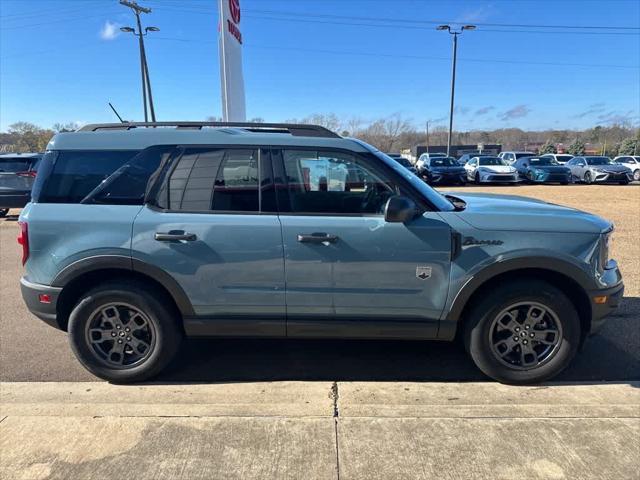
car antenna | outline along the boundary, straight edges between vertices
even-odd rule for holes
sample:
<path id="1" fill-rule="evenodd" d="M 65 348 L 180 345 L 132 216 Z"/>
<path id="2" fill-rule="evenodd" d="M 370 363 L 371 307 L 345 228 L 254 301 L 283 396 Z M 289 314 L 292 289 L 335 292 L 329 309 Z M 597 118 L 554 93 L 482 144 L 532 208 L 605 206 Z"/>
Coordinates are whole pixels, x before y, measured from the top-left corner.
<path id="1" fill-rule="evenodd" d="M 119 119 L 121 123 L 126 123 L 118 113 L 114 107 L 111 103 L 112 102 L 108 102 L 109 105 L 112 110 L 118 118 Z"/>

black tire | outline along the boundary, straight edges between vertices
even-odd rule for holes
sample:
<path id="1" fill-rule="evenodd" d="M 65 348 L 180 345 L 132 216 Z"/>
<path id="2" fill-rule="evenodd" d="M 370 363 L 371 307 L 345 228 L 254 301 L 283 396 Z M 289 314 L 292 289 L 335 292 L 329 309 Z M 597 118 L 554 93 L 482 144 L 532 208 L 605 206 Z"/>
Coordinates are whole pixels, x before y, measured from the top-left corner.
<path id="1" fill-rule="evenodd" d="M 559 373 L 570 363 L 577 351 L 581 336 L 581 328 L 578 314 L 570 299 L 559 289 L 545 282 L 532 279 L 512 282 L 494 289 L 472 306 L 467 315 L 464 332 L 464 341 L 466 349 L 479 369 L 492 378 L 500 382 L 510 384 L 531 384 L 541 382 L 551 378 Z M 559 330 L 554 338 L 558 339 L 547 358 L 535 365 L 527 366 L 512 365 L 504 359 L 500 360 L 495 350 L 494 337 L 496 322 L 503 311 L 522 302 L 526 306 L 527 302 L 541 305 L 554 315 L 559 324 Z M 516 357 L 522 354 L 522 344 L 516 345 L 510 352 Z M 519 335 L 525 335 L 521 342 L 531 341 L 522 331 Z M 538 343 L 535 348 L 547 348 L 542 343 Z M 534 331 L 542 332 L 547 330 L 526 330 L 527 334 Z M 511 333 L 507 333 L 508 341 L 511 342 Z M 542 322 L 546 322 L 547 317 L 543 315 Z M 534 347 L 533 342 L 528 347 Z M 539 358 L 537 353 L 535 359 Z"/>
<path id="2" fill-rule="evenodd" d="M 9 211 L 9 209 L 0 209 L 0 218 L 5 218 Z"/>
<path id="3" fill-rule="evenodd" d="M 178 324 L 179 314 L 172 305 L 162 301 L 161 294 L 136 282 L 114 282 L 100 285 L 82 296 L 71 312 L 68 328 L 69 339 L 72 350 L 82 365 L 93 374 L 103 379 L 116 383 L 125 383 L 140 382 L 154 377 L 169 364 L 179 349 L 184 333 Z M 103 308 L 113 310 L 115 306 L 123 305 L 139 311 L 148 325 L 149 337 L 145 339 L 149 346 L 144 355 L 137 363 L 117 367 L 110 364 L 111 360 L 102 358 L 100 349 L 98 353 L 89 338 L 96 328 L 92 329 L 99 310 Z M 122 358 L 141 354 L 133 351 L 131 345 L 125 341 L 121 348 L 129 348 L 131 352 L 123 351 Z M 132 321 L 131 317 L 122 319 L 114 316 L 116 323 L 121 324 L 123 329 L 125 323 Z M 134 342 L 138 339 L 131 333 Z"/>
<path id="4" fill-rule="evenodd" d="M 593 182 L 592 178 L 591 173 L 587 171 L 584 175 L 583 178 L 584 183 L 588 185 L 592 183 Z"/>
<path id="5" fill-rule="evenodd" d="M 636 181 L 640 181 L 640 169 L 638 169 L 634 171 L 633 176 L 633 180 Z"/>
<path id="6" fill-rule="evenodd" d="M 481 183 L 480 180 L 480 176 L 478 172 L 477 171 L 474 177 L 474 180 L 475 184 L 479 185 Z"/>

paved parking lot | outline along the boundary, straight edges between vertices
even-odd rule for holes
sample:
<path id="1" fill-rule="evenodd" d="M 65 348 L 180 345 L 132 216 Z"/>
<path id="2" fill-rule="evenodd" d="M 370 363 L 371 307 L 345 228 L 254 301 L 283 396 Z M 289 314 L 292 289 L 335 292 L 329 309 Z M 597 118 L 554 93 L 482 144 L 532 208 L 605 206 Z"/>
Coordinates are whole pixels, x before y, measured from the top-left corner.
<path id="1" fill-rule="evenodd" d="M 288 380 L 326 381 L 486 381 L 458 345 L 434 342 L 243 340 L 193 340 L 186 343 L 179 358 L 158 380 L 165 382 L 238 382 Z M 574 186 L 467 187 L 450 190 L 492 192 L 530 196 L 587 210 L 614 220 L 617 230 L 612 250 L 621 265 L 627 287 L 623 305 L 597 336 L 591 338 L 569 368 L 556 380 L 565 381 L 619 381 L 640 379 L 640 257 L 638 249 L 640 235 L 640 185 L 620 186 Z M 96 379 L 78 364 L 72 355 L 64 333 L 50 328 L 27 312 L 20 297 L 18 281 L 22 271 L 18 246 L 15 239 L 17 233 L 16 216 L 0 221 L 0 332 L 0 381 L 90 381 Z"/>

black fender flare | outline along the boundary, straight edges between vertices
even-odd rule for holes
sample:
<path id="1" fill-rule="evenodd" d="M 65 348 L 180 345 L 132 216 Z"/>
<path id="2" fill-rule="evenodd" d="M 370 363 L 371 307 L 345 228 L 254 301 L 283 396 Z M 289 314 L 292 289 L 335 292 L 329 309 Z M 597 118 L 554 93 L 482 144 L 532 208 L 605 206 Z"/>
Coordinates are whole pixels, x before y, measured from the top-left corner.
<path id="1" fill-rule="evenodd" d="M 119 270 L 138 273 L 148 277 L 162 285 L 169 293 L 183 316 L 194 316 L 195 312 L 190 300 L 180 285 L 170 274 L 158 267 L 148 263 L 131 257 L 119 255 L 98 255 L 84 258 L 74 262 L 62 269 L 53 280 L 51 286 L 64 288 L 65 285 L 85 274 L 102 270 Z"/>
<path id="2" fill-rule="evenodd" d="M 440 323 L 439 338 L 450 339 L 455 337 L 456 331 L 464 309 L 475 292 L 487 282 L 500 275 L 521 270 L 532 270 L 545 271 L 566 277 L 578 285 L 585 293 L 595 288 L 594 281 L 586 272 L 576 265 L 560 258 L 536 256 L 528 257 L 507 259 L 487 266 L 476 273 L 465 283 L 455 296 L 447 314 Z"/>

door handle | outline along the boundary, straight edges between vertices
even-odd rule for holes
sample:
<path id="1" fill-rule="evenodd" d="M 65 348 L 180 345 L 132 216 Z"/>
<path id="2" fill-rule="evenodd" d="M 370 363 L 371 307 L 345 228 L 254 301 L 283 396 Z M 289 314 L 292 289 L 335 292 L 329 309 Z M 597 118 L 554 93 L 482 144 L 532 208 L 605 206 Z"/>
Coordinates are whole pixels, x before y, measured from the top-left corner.
<path id="1" fill-rule="evenodd" d="M 334 243 L 338 240 L 338 236 L 325 233 L 320 233 L 316 232 L 311 234 L 298 234 L 297 237 L 298 242 L 305 243 L 318 243 L 318 244 L 327 242 L 330 243 Z"/>
<path id="2" fill-rule="evenodd" d="M 154 237 L 156 241 L 195 241 L 197 238 L 196 234 L 191 233 L 187 233 L 182 230 L 172 230 L 166 233 L 156 232 Z"/>

